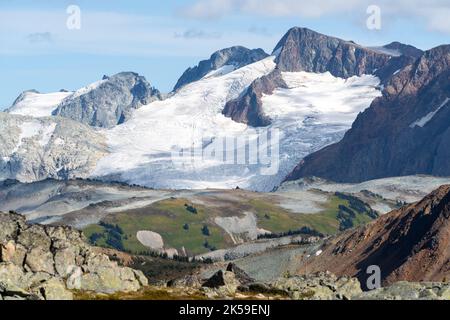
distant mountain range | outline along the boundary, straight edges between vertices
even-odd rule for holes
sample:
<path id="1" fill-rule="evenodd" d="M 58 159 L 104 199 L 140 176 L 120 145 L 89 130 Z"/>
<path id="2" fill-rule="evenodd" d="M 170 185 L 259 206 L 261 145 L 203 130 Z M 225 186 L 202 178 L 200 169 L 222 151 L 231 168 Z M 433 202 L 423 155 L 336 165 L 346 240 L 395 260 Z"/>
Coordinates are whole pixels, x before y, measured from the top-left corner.
<path id="1" fill-rule="evenodd" d="M 356 182 L 385 177 L 417 174 L 450 175 L 448 119 L 450 90 L 450 46 L 442 46 L 424 52 L 412 46 L 396 42 L 380 47 L 365 47 L 352 42 L 324 35 L 305 28 L 291 28 L 279 42 L 270 55 L 259 49 L 253 50 L 238 46 L 217 51 L 208 59 L 185 71 L 170 94 L 164 96 L 144 78 L 133 72 L 125 72 L 110 76 L 76 91 L 41 94 L 34 90 L 22 93 L 6 113 L 1 113 L 0 179 L 16 179 L 27 182 L 50 178 L 92 177 L 160 188 L 233 188 L 237 186 L 259 191 L 270 191 L 284 181 L 310 176 L 316 176 L 339 182 Z M 268 163 L 241 163 L 232 165 L 219 161 L 197 161 L 202 159 L 174 164 L 174 154 L 193 145 L 205 146 L 224 138 L 246 138 L 250 141 L 259 141 L 275 129 L 280 132 L 278 173 L 272 176 L 261 174 L 261 169 L 267 169 Z M 260 151 L 269 155 L 274 145 L 269 143 Z M 234 145 L 231 150 L 238 153 L 238 147 Z"/>

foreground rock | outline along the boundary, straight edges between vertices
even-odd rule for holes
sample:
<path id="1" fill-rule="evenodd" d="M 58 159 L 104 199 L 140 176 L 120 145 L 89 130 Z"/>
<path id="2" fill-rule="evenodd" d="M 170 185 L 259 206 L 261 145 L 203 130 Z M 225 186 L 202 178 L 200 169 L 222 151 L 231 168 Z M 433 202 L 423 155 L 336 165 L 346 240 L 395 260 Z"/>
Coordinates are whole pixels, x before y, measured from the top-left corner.
<path id="1" fill-rule="evenodd" d="M 136 291 L 147 285 L 148 281 L 142 272 L 125 267 L 121 267 L 115 262 L 110 261 L 107 256 L 97 251 L 86 243 L 81 232 L 68 227 L 55 227 L 36 225 L 28 225 L 23 216 L 12 213 L 0 213 L 0 299 L 69 300 L 73 298 L 72 290 L 89 291 L 97 293 L 111 294 L 117 292 L 131 292 Z"/>
<path id="2" fill-rule="evenodd" d="M 172 283 L 172 287 L 198 289 L 210 299 L 243 299 L 248 298 L 271 299 L 310 300 L 450 300 L 450 284 L 435 282 L 416 283 L 410 282 L 399 282 L 387 287 L 364 292 L 357 278 L 347 277 L 338 277 L 329 272 L 322 272 L 301 276 L 287 276 L 268 282 L 258 282 L 250 277 L 242 270 L 233 264 L 229 264 L 226 270 L 220 270 L 200 285 L 201 280 L 194 276 Z"/>

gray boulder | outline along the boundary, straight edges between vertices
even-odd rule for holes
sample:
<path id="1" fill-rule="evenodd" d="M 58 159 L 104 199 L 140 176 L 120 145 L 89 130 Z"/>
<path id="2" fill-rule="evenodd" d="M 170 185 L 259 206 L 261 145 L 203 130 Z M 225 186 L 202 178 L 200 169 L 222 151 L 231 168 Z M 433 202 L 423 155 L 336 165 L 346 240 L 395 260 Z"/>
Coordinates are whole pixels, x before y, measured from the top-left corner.
<path id="1" fill-rule="evenodd" d="M 148 285 L 148 281 L 142 272 L 126 267 L 122 267 L 109 259 L 106 255 L 91 247 L 86 243 L 82 232 L 68 227 L 59 227 L 35 225 L 30 226 L 25 221 L 24 217 L 14 213 L 0 213 L 0 227 L 2 238 L 0 238 L 0 294 L 3 299 L 32 299 L 65 300 L 74 298 L 71 290 L 88 291 L 98 293 L 111 294 L 117 292 L 128 292 L 137 291 Z"/>

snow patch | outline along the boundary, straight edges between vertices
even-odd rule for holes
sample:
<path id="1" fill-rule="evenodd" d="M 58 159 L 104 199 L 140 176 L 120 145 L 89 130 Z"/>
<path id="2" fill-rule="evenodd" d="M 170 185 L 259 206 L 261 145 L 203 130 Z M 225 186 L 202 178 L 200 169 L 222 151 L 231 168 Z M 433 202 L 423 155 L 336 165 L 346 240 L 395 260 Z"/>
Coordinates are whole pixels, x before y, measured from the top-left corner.
<path id="1" fill-rule="evenodd" d="M 402 54 L 399 50 L 384 48 L 386 47 L 370 47 L 368 48 L 379 53 L 386 54 L 394 57 L 398 57 L 402 55 Z"/>
<path id="2" fill-rule="evenodd" d="M 79 89 L 72 94 L 69 98 L 71 99 L 79 97 L 88 93 L 93 90 L 97 89 L 100 85 L 106 82 L 108 80 L 102 80 L 95 82 L 84 87 Z"/>
<path id="3" fill-rule="evenodd" d="M 419 119 L 410 125 L 410 128 L 421 127 L 423 128 L 428 122 L 432 120 L 437 113 L 444 107 L 445 107 L 450 100 L 450 98 L 446 98 L 446 100 L 434 111 L 429 113 L 425 116 Z"/>
<path id="4" fill-rule="evenodd" d="M 63 101 L 64 99 L 72 94 L 72 92 L 62 92 L 43 94 L 31 92 L 26 92 L 21 100 L 11 107 L 7 112 L 11 114 L 17 115 L 38 117 L 42 117 L 51 116 L 53 111 L 56 109 L 57 105 Z"/>
<path id="5" fill-rule="evenodd" d="M 258 235 L 270 233 L 270 232 L 265 230 L 257 228 L 257 220 L 256 215 L 250 212 L 246 212 L 243 217 L 234 216 L 232 217 L 216 217 L 214 222 L 218 225 L 228 233 L 232 239 L 235 244 L 241 243 L 245 240 L 256 240 L 258 237 Z M 240 239 L 242 235 L 246 239 Z"/>
<path id="6" fill-rule="evenodd" d="M 236 67 L 232 65 L 226 65 L 210 72 L 202 78 L 205 79 L 207 79 L 212 77 L 216 77 L 225 75 L 236 70 Z"/>
<path id="7" fill-rule="evenodd" d="M 54 132 L 56 127 L 56 123 L 52 123 L 46 127 L 43 127 L 41 133 L 41 138 L 38 143 L 43 147 L 47 146 Z"/>
<path id="8" fill-rule="evenodd" d="M 26 121 L 19 125 L 20 135 L 19 133 L 18 142 L 14 149 L 10 152 L 13 154 L 19 151 L 26 139 L 38 138 L 37 143 L 42 147 L 47 146 L 53 134 L 56 127 L 56 123 L 52 123 L 44 127 L 41 122 L 37 120 L 33 120 L 31 121 Z"/>

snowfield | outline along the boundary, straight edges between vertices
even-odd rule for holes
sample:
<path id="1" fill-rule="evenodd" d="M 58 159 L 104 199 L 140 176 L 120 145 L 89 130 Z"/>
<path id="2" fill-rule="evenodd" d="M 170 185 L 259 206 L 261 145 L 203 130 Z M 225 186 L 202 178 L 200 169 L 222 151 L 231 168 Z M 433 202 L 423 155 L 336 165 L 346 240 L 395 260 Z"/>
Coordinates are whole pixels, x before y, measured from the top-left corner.
<path id="1" fill-rule="evenodd" d="M 429 113 L 425 116 L 419 119 L 410 125 L 410 128 L 421 127 L 423 128 L 426 125 L 433 119 L 436 114 L 450 102 L 450 98 L 446 98 L 445 100 L 436 110 Z"/>
<path id="2" fill-rule="evenodd" d="M 272 191 L 303 157 L 341 139 L 359 113 L 369 107 L 372 101 L 381 94 L 376 88 L 380 80 L 373 76 L 354 77 L 346 80 L 334 77 L 330 74 L 294 73 L 284 73 L 283 77 L 290 89 L 277 89 L 273 95 L 263 97 L 263 111 L 273 119 L 273 124 L 266 128 L 253 128 L 224 117 L 221 113 L 227 101 L 236 98 L 256 79 L 270 73 L 275 68 L 274 55 L 263 60 L 236 70 L 226 66 L 214 73 L 209 74 L 202 79 L 188 85 L 166 100 L 154 102 L 135 111 L 131 119 L 115 128 L 101 131 L 107 138 L 110 154 L 99 161 L 93 175 L 156 188 L 169 189 L 242 188 L 259 191 Z M 265 155 L 265 161 L 251 162 L 247 146 L 237 143 L 243 139 L 250 144 L 259 142 L 259 160 Z M 226 158 L 221 157 L 223 151 L 216 147 L 225 144 Z M 281 140 L 275 139 L 278 132 Z"/>
<path id="3" fill-rule="evenodd" d="M 310 179 L 302 179 L 295 181 L 284 182 L 278 189 L 278 193 L 293 193 L 301 191 L 305 191 L 314 189 L 329 192 L 342 192 L 354 194 L 366 190 L 390 200 L 411 203 L 419 201 L 427 195 L 441 186 L 446 184 L 450 184 L 450 177 L 438 177 L 422 175 L 396 177 L 372 180 L 356 184 L 344 183 L 338 183 L 330 182 L 324 179 L 316 178 L 312 181 L 307 181 Z M 378 210 L 384 213 L 393 209 L 392 208 L 387 210 Z"/>
<path id="4" fill-rule="evenodd" d="M 62 102 L 66 98 L 72 94 L 72 92 L 62 92 L 43 94 L 32 92 L 25 92 L 22 98 L 8 110 L 8 113 L 17 115 L 38 117 L 42 117 L 51 116 L 53 111 L 55 110 L 58 104 Z"/>

